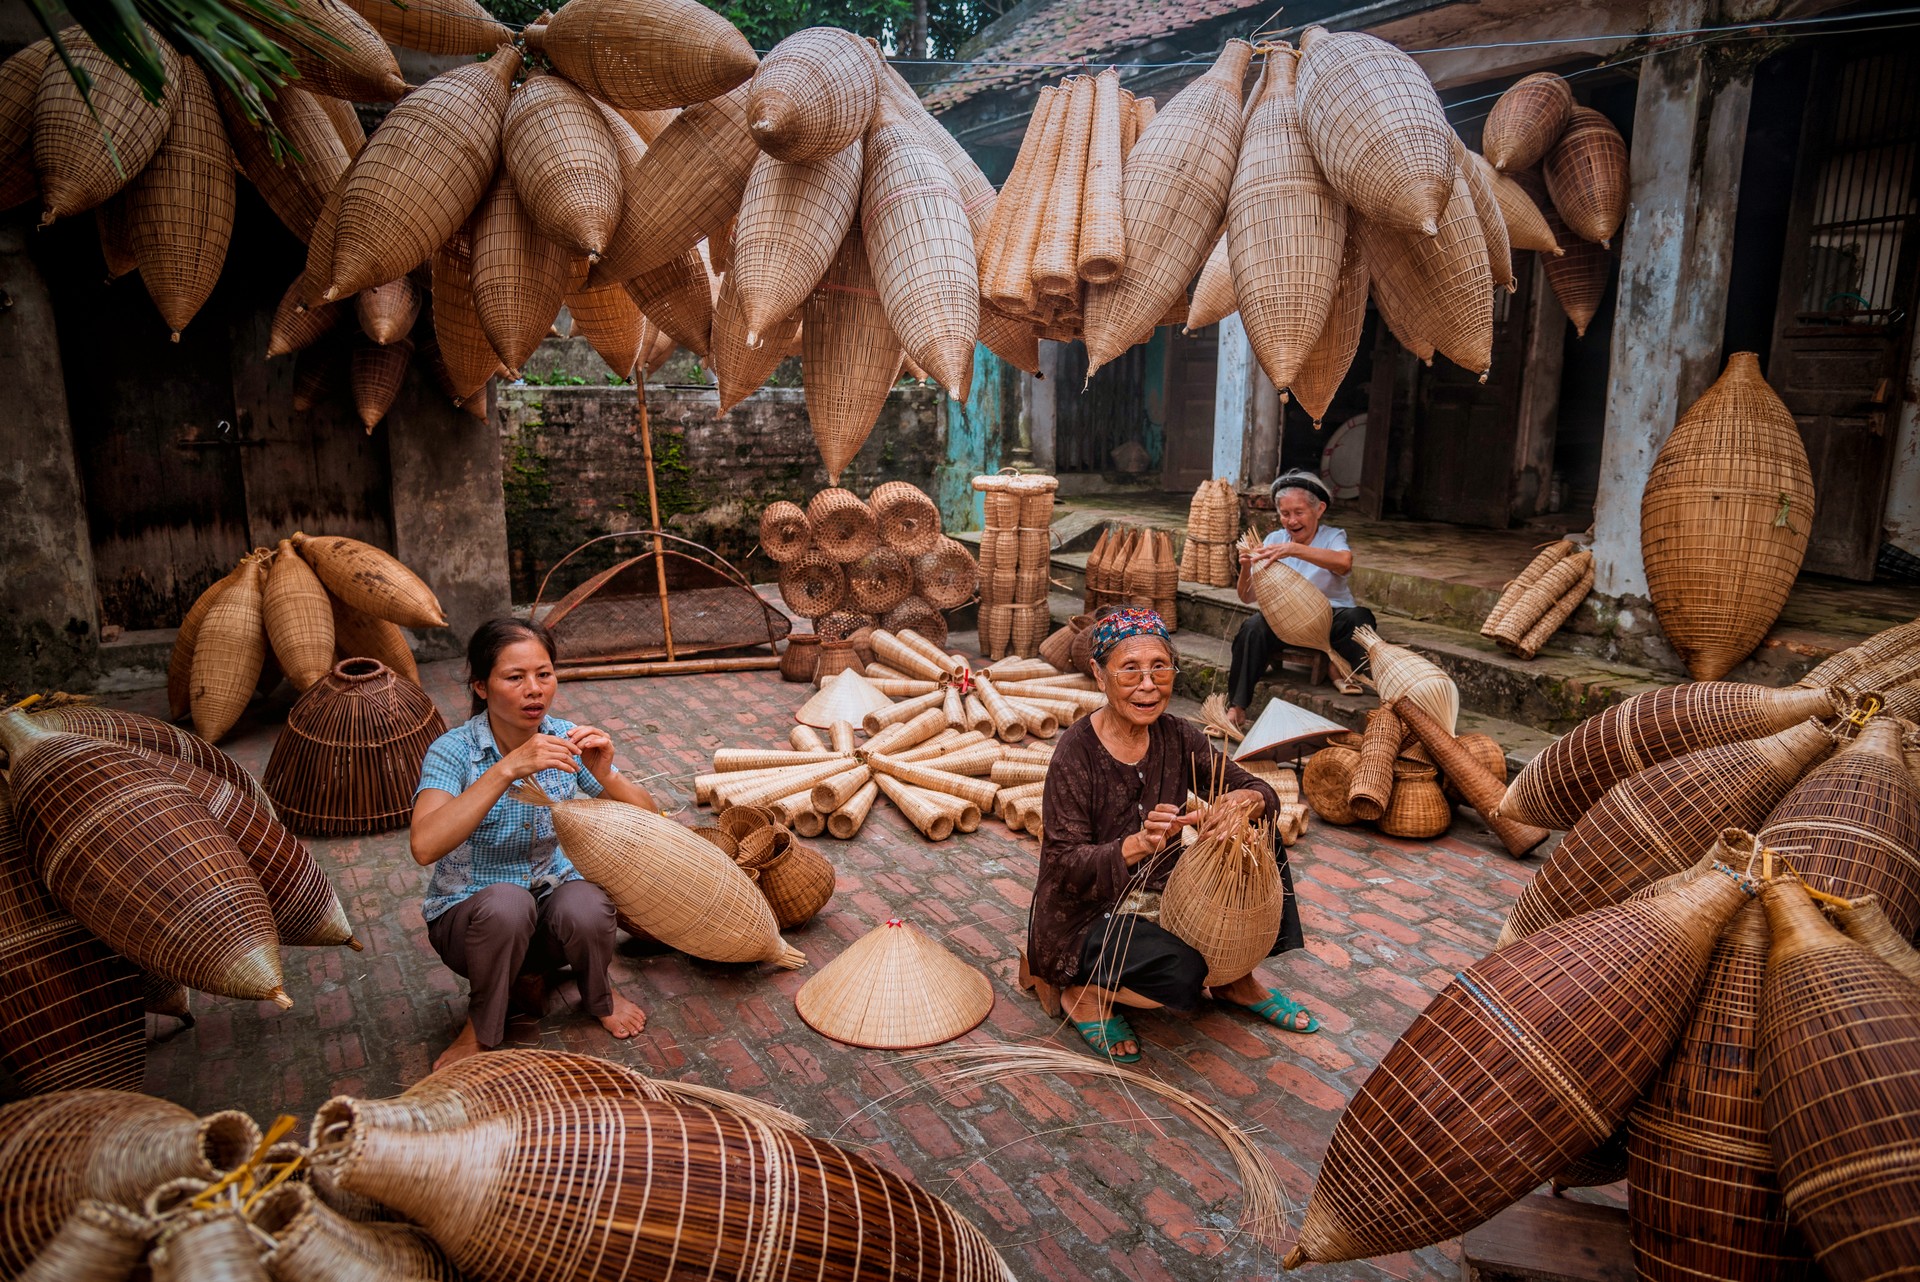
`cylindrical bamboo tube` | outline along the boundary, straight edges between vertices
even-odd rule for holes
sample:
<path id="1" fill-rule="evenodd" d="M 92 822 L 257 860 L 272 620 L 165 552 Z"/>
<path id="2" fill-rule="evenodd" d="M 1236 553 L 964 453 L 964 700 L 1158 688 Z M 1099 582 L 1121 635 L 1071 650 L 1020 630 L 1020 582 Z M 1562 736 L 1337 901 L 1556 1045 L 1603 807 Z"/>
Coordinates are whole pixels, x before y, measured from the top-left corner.
<path id="1" fill-rule="evenodd" d="M 1404 725 L 1390 709 L 1380 708 L 1369 712 L 1360 750 L 1360 758 L 1350 778 L 1348 793 L 1349 807 L 1358 818 L 1371 822 L 1378 820 L 1385 811 L 1392 793 L 1395 761 L 1407 733 Z"/>
<path id="2" fill-rule="evenodd" d="M 1125 265 L 1124 217 L 1121 198 L 1123 129 L 1121 119 L 1122 104 L 1118 70 L 1110 67 L 1096 78 L 1085 178 L 1080 209 L 1076 266 L 1079 278 L 1091 283 L 1110 283 L 1119 277 Z"/>
<path id="3" fill-rule="evenodd" d="M 863 727 L 868 735 L 876 735 L 888 727 L 909 722 L 930 709 L 940 709 L 944 696 L 939 689 L 928 694 L 917 696 L 872 712 L 865 717 Z"/>
<path id="4" fill-rule="evenodd" d="M 867 763 L 878 777 L 883 775 L 920 787 L 964 798 L 982 807 L 991 808 L 998 791 L 997 787 L 989 780 L 951 774 L 920 763 L 903 762 L 883 754 L 868 754 Z"/>
<path id="5" fill-rule="evenodd" d="M 826 830 L 827 816 L 810 807 L 794 813 L 788 825 L 799 836 L 810 838 L 818 837 Z"/>
<path id="6" fill-rule="evenodd" d="M 942 681 L 949 675 L 944 664 L 920 652 L 900 639 L 897 635 L 883 629 L 875 629 L 869 636 L 876 658 L 916 679 Z"/>
<path id="7" fill-rule="evenodd" d="M 1099 685 L 1090 678 L 1077 673 L 1070 673 L 1049 677 L 1040 677 L 1027 679 L 1024 684 L 1075 690 L 1099 692 Z"/>
<path id="8" fill-rule="evenodd" d="M 1012 709 L 1030 736 L 1042 739 L 1051 739 L 1060 730 L 1060 719 L 1053 713 L 1041 707 L 1019 700 L 1008 699 L 1007 703 Z"/>
<path id="9" fill-rule="evenodd" d="M 722 783 L 738 784 L 758 779 L 770 778 L 792 767 L 782 766 L 762 769 L 730 772 L 709 772 L 695 776 L 696 803 L 700 805 L 713 804 L 712 798 L 713 788 Z"/>
<path id="10" fill-rule="evenodd" d="M 837 721 L 828 728 L 833 752 L 847 754 L 853 752 L 857 742 L 857 729 L 851 722 Z"/>
<path id="11" fill-rule="evenodd" d="M 996 735 L 1005 742 L 1015 743 L 1026 737 L 1028 730 L 1018 713 L 997 690 L 992 679 L 982 673 L 975 676 L 975 689 L 993 725 Z"/>
<path id="12" fill-rule="evenodd" d="M 717 805 L 756 805 L 782 797 L 802 789 L 810 790 L 813 785 L 847 769 L 846 759 L 838 758 L 832 761 L 806 766 L 790 767 L 776 773 L 773 777 L 740 784 L 733 782 L 738 776 L 724 780 L 712 790 Z"/>
<path id="13" fill-rule="evenodd" d="M 940 690 L 938 681 L 915 678 L 885 677 L 874 677 L 871 669 L 877 665 L 868 665 L 867 677 L 870 683 L 881 693 L 896 699 L 917 697 Z"/>
<path id="14" fill-rule="evenodd" d="M 1501 817 L 1496 813 L 1507 787 L 1490 773 L 1446 728 L 1407 697 L 1395 701 L 1392 709 L 1427 749 L 1430 756 L 1515 858 L 1523 856 L 1552 836 L 1547 830 Z"/>
<path id="15" fill-rule="evenodd" d="M 934 644 L 922 634 L 911 628 L 904 628 L 893 634 L 899 642 L 938 667 L 944 678 L 951 678 L 965 671 L 968 666 L 964 657 L 950 654 Z"/>
<path id="16" fill-rule="evenodd" d="M 1036 837 L 1040 837 L 1042 830 L 1042 806 L 1038 800 L 1024 800 L 1015 803 L 1010 809 L 1007 819 L 1009 827 Z"/>
<path id="17" fill-rule="evenodd" d="M 1063 96 L 1057 88 L 1048 85 L 1039 91 L 1028 126 L 1007 181 L 1001 188 L 983 243 L 977 246 L 979 277 L 984 295 L 986 285 L 993 279 L 1006 253 L 1014 213 L 1031 199 L 1034 163 L 1044 137 L 1046 120 L 1052 111 L 1055 99 Z"/>
<path id="18" fill-rule="evenodd" d="M 997 688 L 1008 697 L 1071 703 L 1089 712 L 1106 705 L 1106 696 L 1097 690 L 1088 690 L 1029 681 L 1015 682 L 997 681 Z"/>
<path id="19" fill-rule="evenodd" d="M 947 729 L 943 711 L 936 706 L 924 710 L 911 720 L 887 727 L 868 741 L 863 750 L 869 752 L 890 752 L 922 743 Z"/>
<path id="20" fill-rule="evenodd" d="M 964 698 L 957 687 L 948 685 L 943 694 L 943 711 L 950 727 L 964 730 L 967 726 Z"/>
<path id="21" fill-rule="evenodd" d="M 834 751 L 799 751 L 744 748 L 721 748 L 714 751 L 714 773 L 734 773 L 750 770 L 767 769 L 809 764 L 832 759 L 841 753 Z"/>
<path id="22" fill-rule="evenodd" d="M 966 725 L 971 730 L 989 734 L 993 729 L 992 720 L 984 705 L 976 694 L 970 692 L 965 699 Z"/>
<path id="23" fill-rule="evenodd" d="M 1039 750 L 1043 747 L 1051 749 L 1052 745 L 1037 742 L 1024 744 L 1017 746 L 1003 746 L 1003 761 L 1038 764 L 1044 766 L 1050 763 L 1052 753 Z"/>
<path id="24" fill-rule="evenodd" d="M 871 680 L 906 680 L 920 682 L 923 686 L 927 679 L 914 676 L 890 665 L 877 660 L 866 665 L 863 674 Z"/>
<path id="25" fill-rule="evenodd" d="M 829 746 L 812 726 L 797 725 L 790 729 L 788 739 L 791 748 L 798 751 L 829 751 Z"/>
<path id="26" fill-rule="evenodd" d="M 1070 87 L 1062 143 L 1044 209 L 1031 271 L 1035 291 L 1040 297 L 1076 294 L 1079 227 L 1096 95 L 1095 81 L 1089 77 L 1068 77 Z"/>
<path id="27" fill-rule="evenodd" d="M 841 840 L 851 839 L 863 824 L 879 791 L 877 783 L 870 779 L 847 803 L 827 817 L 827 831 L 833 836 Z"/>
<path id="28" fill-rule="evenodd" d="M 1003 760 L 991 766 L 990 775 L 991 781 L 1002 788 L 1043 781 L 1047 771 L 1046 765 L 1029 762 L 1011 762 Z"/>
<path id="29" fill-rule="evenodd" d="M 824 814 L 837 810 L 873 777 L 870 768 L 864 765 L 858 765 L 813 785 L 809 800 L 811 808 Z"/>
<path id="30" fill-rule="evenodd" d="M 1137 138 L 1138 123 L 1134 105 L 1134 95 L 1122 87 L 1119 102 L 1121 134 L 1120 146 L 1123 165 Z"/>
<path id="31" fill-rule="evenodd" d="M 1003 688 L 1001 692 L 1018 708 L 1032 708 L 1049 713 L 1062 725 L 1072 724 L 1091 710 L 1073 701 L 1042 696 L 1022 695 L 1009 692 Z"/>
<path id="32" fill-rule="evenodd" d="M 949 752 L 957 752 L 981 743 L 991 743 L 998 747 L 998 742 L 989 734 L 973 731 L 955 733 L 950 731 L 914 747 L 891 754 L 902 760 L 911 761 L 925 761 L 941 756 Z M 953 734 L 952 738 L 944 737 L 949 733 Z"/>
<path id="33" fill-rule="evenodd" d="M 1044 791 L 1044 782 L 1034 782 L 1014 786 L 1003 789 L 1001 795 L 1002 799 L 1009 802 L 1016 802 L 1021 800 L 1036 799 L 1042 796 Z"/>
<path id="34" fill-rule="evenodd" d="M 1043 679 L 1062 676 L 1060 670 L 1043 660 L 1016 656 L 1011 656 L 995 661 L 987 666 L 986 671 L 1003 689 L 1011 682 Z"/>
<path id="35" fill-rule="evenodd" d="M 995 739 L 982 735 L 972 745 L 963 748 L 949 747 L 929 761 L 935 768 L 957 775 L 985 777 L 1002 757 L 1004 746 Z"/>
<path id="36" fill-rule="evenodd" d="M 794 827 L 796 821 L 800 816 L 811 812 L 808 790 L 803 789 L 776 799 L 766 805 L 772 811 L 777 821 L 790 828 Z"/>
<path id="37" fill-rule="evenodd" d="M 1046 207 L 1062 149 L 1070 91 L 1057 92 L 1044 122 L 1035 117 L 1034 126 L 1044 129 L 1031 172 L 1031 180 L 1021 205 L 1010 212 L 1006 242 L 991 277 L 982 280 L 983 292 L 994 306 L 1013 316 L 1031 313 L 1037 298 L 1032 286 L 1032 267 Z"/>
<path id="38" fill-rule="evenodd" d="M 917 790 L 890 776 L 876 775 L 874 782 L 901 811 L 922 835 L 933 841 L 945 840 L 953 832 L 954 820 L 938 806 L 930 802 Z"/>

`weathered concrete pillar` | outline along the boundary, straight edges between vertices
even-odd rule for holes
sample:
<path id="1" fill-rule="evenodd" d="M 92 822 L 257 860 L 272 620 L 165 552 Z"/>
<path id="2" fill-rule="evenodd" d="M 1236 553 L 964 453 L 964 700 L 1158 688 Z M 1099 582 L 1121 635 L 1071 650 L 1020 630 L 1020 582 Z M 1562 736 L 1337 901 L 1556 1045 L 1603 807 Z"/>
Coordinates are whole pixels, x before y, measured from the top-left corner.
<path id="1" fill-rule="evenodd" d="M 1632 137 L 1630 206 L 1622 232 L 1621 261 L 1595 525 L 1596 592 L 1611 596 L 1645 596 L 1646 584 L 1640 549 L 1640 503 L 1653 460 L 1680 413 L 1706 388 L 1720 368 L 1735 211 L 1751 88 L 1751 68 L 1694 48 L 1656 56 L 1642 64 Z M 1657 6 L 1648 21 L 1658 27 L 1698 25 L 1706 6 L 1690 2 Z"/>
<path id="2" fill-rule="evenodd" d="M 27 222 L 18 217 L 0 221 L 0 384 L 7 392 L 0 400 L 0 566 L 4 566 L 5 593 L 0 595 L 0 686 L 35 687 L 67 685 L 90 670 L 98 647 L 98 611 L 92 548 L 74 448 L 58 340 L 49 290 L 26 250 Z"/>
<path id="3" fill-rule="evenodd" d="M 478 421 L 452 406 L 434 383 L 416 365 L 385 421 L 388 430 L 395 555 L 419 574 L 435 591 L 449 620 L 449 628 L 415 632 L 416 648 L 423 657 L 436 658 L 461 654 L 474 628 L 484 620 L 509 613 L 512 608 L 497 411 L 490 407 L 487 421 Z"/>
<path id="4" fill-rule="evenodd" d="M 1268 485 L 1279 474 L 1282 449 L 1282 405 L 1278 388 L 1267 377 L 1262 367 L 1255 362 L 1252 418 L 1248 467 L 1248 482 L 1256 486 Z"/>
<path id="5" fill-rule="evenodd" d="M 1213 477 L 1224 477 L 1239 485 L 1248 484 L 1252 453 L 1251 436 L 1254 422 L 1256 376 L 1259 370 L 1240 316 L 1235 312 L 1222 319 L 1218 328 L 1216 390 L 1213 441 Z"/>
<path id="6" fill-rule="evenodd" d="M 1041 376 L 1023 375 L 1024 393 L 1029 413 L 1033 465 L 1041 472 L 1051 474 L 1055 471 L 1057 456 L 1057 396 L 1059 392 L 1060 344 L 1050 340 L 1041 340 L 1038 345 Z"/>

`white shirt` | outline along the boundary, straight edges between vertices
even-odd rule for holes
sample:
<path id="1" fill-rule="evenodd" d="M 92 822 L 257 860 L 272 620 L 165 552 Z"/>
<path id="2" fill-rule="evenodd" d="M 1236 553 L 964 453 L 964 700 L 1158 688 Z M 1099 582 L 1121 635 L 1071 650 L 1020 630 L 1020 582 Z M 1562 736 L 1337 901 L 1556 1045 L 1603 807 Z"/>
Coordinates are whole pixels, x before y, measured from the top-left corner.
<path id="1" fill-rule="evenodd" d="M 1283 557 L 1278 562 L 1294 570 L 1325 595 L 1334 608 L 1348 608 L 1357 605 L 1349 587 L 1348 576 L 1335 574 L 1329 570 L 1297 557 Z M 1346 551 L 1350 547 L 1344 529 L 1321 524 L 1307 546 L 1332 551 Z M 1283 528 L 1267 536 L 1264 541 L 1268 546 L 1293 542 L 1292 536 Z"/>

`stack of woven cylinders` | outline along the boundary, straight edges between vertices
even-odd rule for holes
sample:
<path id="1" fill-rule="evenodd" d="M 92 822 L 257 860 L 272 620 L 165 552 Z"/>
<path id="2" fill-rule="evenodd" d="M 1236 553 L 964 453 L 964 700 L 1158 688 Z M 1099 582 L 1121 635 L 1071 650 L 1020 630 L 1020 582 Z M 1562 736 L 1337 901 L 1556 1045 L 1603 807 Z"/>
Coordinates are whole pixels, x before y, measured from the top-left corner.
<path id="1" fill-rule="evenodd" d="M 972 487 L 984 494 L 985 521 L 980 564 L 979 634 L 981 651 L 991 660 L 1007 656 L 1036 657 L 1051 625 L 1048 597 L 1051 559 L 1050 527 L 1055 478 L 1038 475 L 975 476 Z"/>
<path id="2" fill-rule="evenodd" d="M 1236 571 L 1234 546 L 1239 536 L 1239 501 L 1231 482 L 1217 478 L 1200 483 L 1191 502 L 1185 540 L 1180 558 L 1178 578 L 1183 581 L 1218 587 L 1234 586 Z"/>
<path id="3" fill-rule="evenodd" d="M 1482 625 L 1481 633 L 1524 659 L 1531 659 L 1575 611 L 1591 589 L 1594 579 L 1593 554 L 1567 540 L 1558 540 L 1541 551 L 1504 592 Z"/>

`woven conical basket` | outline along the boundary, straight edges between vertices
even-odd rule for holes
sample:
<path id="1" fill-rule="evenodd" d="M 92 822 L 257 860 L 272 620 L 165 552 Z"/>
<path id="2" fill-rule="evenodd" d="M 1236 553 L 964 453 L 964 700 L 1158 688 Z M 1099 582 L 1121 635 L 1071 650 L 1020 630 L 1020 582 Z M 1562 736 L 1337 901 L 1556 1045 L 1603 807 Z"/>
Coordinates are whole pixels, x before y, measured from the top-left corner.
<path id="1" fill-rule="evenodd" d="M 264 627 L 281 670 L 297 690 L 303 691 L 332 668 L 335 642 L 332 610 L 327 591 L 308 564 L 295 552 L 289 539 L 281 541 L 270 566 L 263 601 Z"/>
<path id="2" fill-rule="evenodd" d="M 489 53 L 512 40 L 512 33 L 475 0 L 434 0 L 433 6 L 401 5 L 392 0 L 345 0 L 348 5 L 369 22 L 384 39 L 401 47 L 439 55 L 465 55 Z"/>
<path id="3" fill-rule="evenodd" d="M 1489 268 L 1494 286 L 1514 292 L 1517 288 L 1512 246 L 1501 205 L 1493 184 L 1497 174 L 1455 138 L 1455 155 L 1459 173 L 1465 180 L 1485 243 Z"/>
<path id="4" fill-rule="evenodd" d="M 277 307 L 271 324 L 268 348 L 266 354 L 269 358 L 301 351 L 323 338 L 335 328 L 343 317 L 342 305 L 333 303 L 324 303 L 311 307 L 301 307 L 300 296 L 302 278 L 296 278 Z"/>
<path id="5" fill-rule="evenodd" d="M 164 143 L 125 194 L 131 246 L 142 280 L 175 339 L 210 296 L 222 268 L 233 226 L 235 194 L 234 163 L 220 112 L 205 78 L 194 62 L 181 61 L 178 92 Z"/>
<path id="6" fill-rule="evenodd" d="M 774 339 L 777 325 L 798 310 L 822 282 L 848 234 L 860 201 L 864 151 L 859 145 L 852 145 L 817 161 L 783 162 L 764 155 L 756 160 L 743 196 L 734 235 L 729 276 L 740 293 L 750 343 Z"/>
<path id="7" fill-rule="evenodd" d="M 871 1048 L 901 1050 L 935 1046 L 960 1036 L 979 1025 L 991 1011 L 994 997 L 990 980 L 914 926 L 895 917 L 855 942 L 802 987 L 796 998 L 796 1010 L 812 1029 L 839 1042 Z"/>
<path id="8" fill-rule="evenodd" d="M 1433 663 L 1408 649 L 1387 643 L 1369 628 L 1355 629 L 1355 641 L 1367 650 L 1373 677 L 1384 704 L 1405 698 L 1422 709 L 1450 735 L 1456 732 L 1459 707 L 1459 691 L 1455 682 Z"/>
<path id="9" fill-rule="evenodd" d="M 622 176 L 627 192 L 649 192 L 649 199 L 629 201 L 609 249 L 595 269 L 594 284 L 623 282 L 662 266 L 692 248 L 703 237 L 723 226 L 737 211 L 758 151 L 746 126 L 747 87 L 743 87 L 683 111 L 647 149 L 641 161 Z"/>
<path id="10" fill-rule="evenodd" d="M 1605 115 L 1586 107 L 1574 107 L 1564 132 L 1546 156 L 1540 170 L 1556 209 L 1576 236 L 1608 246 L 1625 216 L 1630 181 L 1627 144 Z"/>
<path id="11" fill-rule="evenodd" d="M 1090 374 L 1135 343 L 1144 340 L 1199 272 L 1222 224 L 1242 134 L 1241 84 L 1253 50 L 1245 41 L 1229 40 L 1210 69 L 1180 91 L 1141 133 L 1125 163 L 1123 177 L 1127 265 L 1112 284 L 1089 286 L 1086 292 L 1085 327 Z"/>
<path id="12" fill-rule="evenodd" d="M 590 0 L 585 4 L 563 9 L 541 26 L 528 29 L 528 39 L 563 75 L 602 101 L 624 109 L 653 110 L 703 103 L 744 85 L 754 74 L 759 63 L 746 39 L 729 21 L 694 0 Z"/>
<path id="13" fill-rule="evenodd" d="M 772 49 L 753 75 L 749 105 L 750 129 L 761 150 L 774 160 L 789 162 L 818 161 L 839 154 L 861 138 L 873 114 L 876 89 L 873 47 L 853 33 L 836 27 L 811 27 L 784 38 Z"/>
<path id="14" fill-rule="evenodd" d="M 823 909 L 832 896 L 836 878 L 833 866 L 817 848 L 792 840 L 786 850 L 761 867 L 758 884 L 782 930 L 795 928 L 809 921 Z"/>
<path id="15" fill-rule="evenodd" d="M 623 183 L 616 141 L 599 106 L 584 92 L 560 76 L 535 74 L 515 91 L 502 119 L 501 144 L 504 166 L 519 200 L 541 232 L 570 251 L 596 260 L 607 248 L 621 214 Z"/>
<path id="16" fill-rule="evenodd" d="M 438 348 L 456 403 L 478 396 L 500 367 L 499 360 L 482 326 L 472 293 L 470 248 L 463 238 L 445 245 L 433 255 L 432 281 L 433 323 Z"/>
<path id="17" fill-rule="evenodd" d="M 1530 168 L 1544 158 L 1567 126 L 1574 105 L 1571 88 L 1564 78 L 1552 72 L 1537 72 L 1525 76 L 1500 95 L 1485 123 L 1482 149 L 1494 169 L 1504 172 Z"/>
<path id="18" fill-rule="evenodd" d="M 62 39 L 68 56 L 90 82 L 89 96 L 83 98 L 63 57 L 46 58 L 34 97 L 31 129 L 33 162 L 43 200 L 42 225 L 95 208 L 125 188 L 151 161 L 166 138 L 183 78 L 179 56 L 167 42 L 148 30 L 151 45 L 161 62 L 166 86 L 159 103 L 149 103 L 135 81 L 81 31 L 70 29 Z"/>
<path id="19" fill-rule="evenodd" d="M 431 589 L 400 561 L 377 547 L 343 536 L 308 536 L 296 532 L 291 541 L 334 595 L 352 607 L 403 626 L 418 628 L 447 626 L 443 611 Z"/>
<path id="20" fill-rule="evenodd" d="M 301 5 L 289 20 L 277 20 L 268 12 L 255 12 L 256 22 L 287 50 L 303 88 L 356 102 L 394 102 L 409 91 L 394 55 L 377 30 L 342 0 L 315 0 Z"/>
<path id="21" fill-rule="evenodd" d="M 218 596 L 202 620 L 193 644 L 189 699 L 196 732 L 211 743 L 223 737 L 244 712 L 259 680 L 267 651 L 264 617 L 265 566 L 252 556 Z"/>
<path id="22" fill-rule="evenodd" d="M 642 314 L 627 290 L 617 286 L 579 288 L 567 294 L 565 300 L 574 324 L 574 333 L 585 338 L 612 370 L 623 378 L 630 378 L 643 352 L 643 343 L 647 342 Z"/>
<path id="23" fill-rule="evenodd" d="M 1506 174 L 1496 171 L 1481 155 L 1469 151 L 1470 165 L 1486 179 L 1499 206 L 1511 250 L 1533 250 L 1557 257 L 1562 253 L 1551 227 L 1525 188 Z"/>
<path id="24" fill-rule="evenodd" d="M 269 759 L 262 781 L 288 827 L 302 835 L 331 836 L 388 831 L 405 825 L 411 817 L 414 791 L 427 749 L 447 729 L 443 718 L 421 689 L 372 659 L 358 658 L 343 661 L 295 702 Z"/>
<path id="25" fill-rule="evenodd" d="M 1301 35 L 1297 93 L 1301 122 L 1328 183 L 1356 213 L 1395 230 L 1433 236 L 1449 202 L 1454 164 L 1452 150 L 1453 133 L 1427 75 L 1411 57 L 1383 40 L 1357 32 L 1331 33 L 1314 26 Z"/>
<path id="26" fill-rule="evenodd" d="M 757 347 L 747 343 L 749 327 L 736 276 L 730 271 L 723 278 L 715 305 L 709 362 L 714 370 L 719 390 L 720 409 L 724 413 L 759 389 L 777 368 L 789 345 L 803 340 L 802 320 L 798 312 L 778 321 Z"/>
<path id="27" fill-rule="evenodd" d="M 1183 325 L 1183 331 L 1190 334 L 1216 323 L 1239 309 L 1226 238 L 1223 234 L 1211 250 L 1196 282 Z"/>
<path id="28" fill-rule="evenodd" d="M 1614 270 L 1612 254 L 1605 247 L 1578 237 L 1570 230 L 1555 209 L 1536 170 L 1513 172 L 1512 181 L 1523 191 L 1546 226 L 1560 253 L 1542 258 L 1542 266 L 1558 300 L 1582 338 L 1596 314 Z"/>
<path id="29" fill-rule="evenodd" d="M 10 209 L 35 197 L 40 189 L 32 160 L 32 119 L 41 75 L 52 52 L 51 41 L 43 38 L 27 45 L 0 62 L 0 209 Z"/>
<path id="30" fill-rule="evenodd" d="M 1370 277 L 1358 237 L 1350 226 L 1344 246 L 1333 302 L 1326 323 L 1299 366 L 1290 386 L 1294 398 L 1311 417 L 1316 430 L 1320 428 L 1326 413 L 1351 368 L 1364 330 Z M 1217 586 L 1229 585 L 1222 579 L 1210 579 Z M 1237 511 L 1233 517 L 1237 528 Z"/>
<path id="31" fill-rule="evenodd" d="M 246 118 L 243 108 L 222 84 L 215 83 L 212 88 L 226 125 L 226 132 L 240 168 L 276 215 L 298 239 L 309 243 L 328 195 L 348 169 L 350 157 L 320 97 L 292 84 L 283 86 L 267 104 L 269 119 L 292 146 L 292 152 L 276 157 L 266 131 Z"/>
<path id="32" fill-rule="evenodd" d="M 139 265 L 134 253 L 128 215 L 128 196 L 124 191 L 94 209 L 93 214 L 102 258 L 106 268 L 108 281 L 117 280 L 138 270 Z"/>
<path id="33" fill-rule="evenodd" d="M 700 252 L 691 248 L 661 266 L 625 282 L 625 288 L 646 317 L 679 344 L 703 360 L 710 354 L 714 312 L 714 292 Z"/>
<path id="34" fill-rule="evenodd" d="M 1389 299 L 1394 320 L 1432 343 L 1445 356 L 1470 372 L 1485 375 L 1492 361 L 1493 321 L 1492 278 L 1488 264 L 1487 245 L 1466 180 L 1457 169 L 1437 235 L 1404 232 L 1364 218 L 1356 222 L 1374 289 Z"/>
<path id="35" fill-rule="evenodd" d="M 396 343 L 384 346 L 369 342 L 356 343 L 352 350 L 350 368 L 356 413 L 369 432 L 382 421 L 398 396 L 411 363 L 413 346 L 410 340 L 403 339 Z"/>
<path id="36" fill-rule="evenodd" d="M 1713 872 L 1657 897 L 1590 913 L 1497 951 L 1459 974 L 1391 1048 L 1346 1109 L 1337 1125 L 1287 1267 L 1367 1257 L 1441 1241 L 1474 1226 L 1609 1137 L 1662 1064 L 1687 1022 L 1721 928 L 1750 898 L 1750 887 L 1727 872 Z"/>
<path id="37" fill-rule="evenodd" d="M 540 232 L 519 201 L 511 177 L 503 170 L 475 213 L 472 228 L 471 296 L 478 320 L 495 354 L 511 375 L 518 376 L 524 364 L 547 335 L 565 297 L 572 267 L 570 252 Z"/>
<path id="38" fill-rule="evenodd" d="M 830 483 L 836 485 L 870 433 L 899 372 L 900 344 L 873 283 L 860 230 L 848 232 L 825 276 L 804 304 L 802 329 L 804 384 L 809 420 Z"/>
<path id="39" fill-rule="evenodd" d="M 364 335 L 375 343 L 384 345 L 396 342 L 408 336 L 421 308 L 422 295 L 409 275 L 360 292 L 354 299 L 355 314 Z"/>
<path id="40" fill-rule="evenodd" d="M 1654 461 L 1641 502 L 1641 541 L 1649 592 L 1662 628 L 1697 680 L 1716 680 L 1752 651 L 1772 625 L 1797 576 L 1812 529 L 1815 498 L 1806 450 L 1792 414 L 1762 378 L 1754 353 L 1733 353 L 1722 376 L 1681 418 Z"/>

